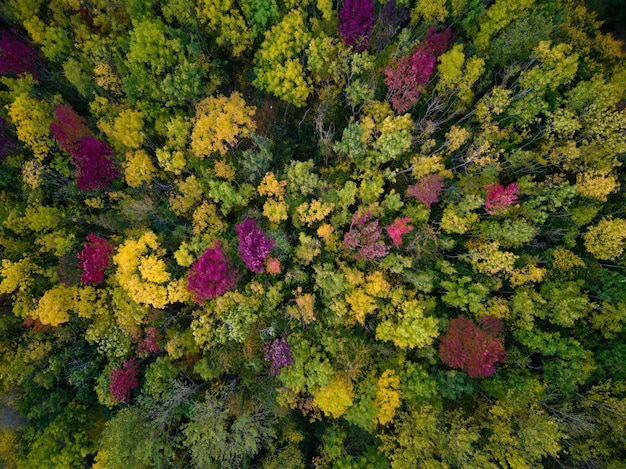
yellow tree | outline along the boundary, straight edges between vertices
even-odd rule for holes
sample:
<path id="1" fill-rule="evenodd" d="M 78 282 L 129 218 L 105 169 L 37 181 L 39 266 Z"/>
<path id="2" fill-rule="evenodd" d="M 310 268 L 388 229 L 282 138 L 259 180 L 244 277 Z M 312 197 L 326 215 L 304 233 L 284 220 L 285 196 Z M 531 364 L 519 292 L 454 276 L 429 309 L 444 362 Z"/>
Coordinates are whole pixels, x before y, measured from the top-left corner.
<path id="1" fill-rule="evenodd" d="M 198 103 L 191 138 L 191 150 L 194 155 L 201 158 L 217 153 L 224 156 L 229 149 L 235 146 L 241 138 L 250 137 L 257 127 L 253 119 L 256 109 L 247 105 L 239 92 L 233 92 L 230 97 L 220 96 L 206 98 Z"/>

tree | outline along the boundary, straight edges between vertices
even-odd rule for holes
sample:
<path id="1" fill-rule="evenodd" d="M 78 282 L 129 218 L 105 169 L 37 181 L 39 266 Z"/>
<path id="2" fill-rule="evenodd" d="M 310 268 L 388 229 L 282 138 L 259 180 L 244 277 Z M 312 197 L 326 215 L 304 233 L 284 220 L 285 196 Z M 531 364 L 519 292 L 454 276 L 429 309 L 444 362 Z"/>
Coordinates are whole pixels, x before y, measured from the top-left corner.
<path id="1" fill-rule="evenodd" d="M 499 362 L 503 361 L 506 355 L 500 336 L 503 326 L 500 321 L 492 317 L 484 317 L 481 322 L 482 327 L 478 327 L 473 321 L 462 316 L 458 316 L 449 322 L 446 332 L 441 341 L 439 348 L 439 355 L 443 362 L 449 366 L 461 369 L 468 373 L 470 377 L 492 377 L 495 373 L 495 365 Z"/>
<path id="2" fill-rule="evenodd" d="M 349 46 L 355 46 L 357 50 L 361 51 L 366 49 L 370 33 L 374 25 L 374 18 L 375 4 L 374 0 L 345 0 L 339 12 L 339 29 L 345 43 Z"/>
<path id="3" fill-rule="evenodd" d="M 376 259 L 385 256 L 390 248 L 384 244 L 384 241 L 380 239 L 382 232 L 382 227 L 379 226 L 379 220 L 371 220 L 371 213 L 368 212 L 361 216 L 356 213 L 353 215 L 349 231 L 344 234 L 343 244 L 346 249 L 356 251 L 355 258 L 361 260 Z"/>
<path id="4" fill-rule="evenodd" d="M 397 113 L 402 113 L 407 111 L 416 104 L 428 83 L 434 70 L 437 59 L 449 46 L 452 40 L 452 29 L 447 29 L 439 33 L 433 26 L 428 31 L 422 42 L 416 47 L 415 51 L 389 64 L 385 70 L 385 82 L 389 90 L 388 97 Z"/>
<path id="5" fill-rule="evenodd" d="M 252 84 L 262 90 L 271 92 L 276 96 L 298 107 L 304 106 L 311 92 L 310 81 L 299 58 L 312 37 L 305 26 L 302 10 L 294 9 L 284 16 L 281 22 L 266 32 L 264 40 L 255 55 L 255 69 L 256 77 Z"/>
<path id="6" fill-rule="evenodd" d="M 77 267 L 83 269 L 81 280 L 84 284 L 101 283 L 104 279 L 104 270 L 111 265 L 111 256 L 113 252 L 113 246 L 107 239 L 99 237 L 94 233 L 90 233 L 86 238 L 88 242 L 84 247 L 77 255 L 79 261 Z"/>
<path id="7" fill-rule="evenodd" d="M 255 112 L 255 107 L 247 107 L 243 98 L 239 92 L 233 92 L 230 97 L 220 96 L 207 98 L 199 102 L 196 107 L 196 113 L 191 138 L 191 149 L 194 155 L 200 158 L 212 155 L 216 153 L 222 156 L 235 147 L 241 138 L 250 137 L 257 127 L 253 119 Z"/>
<path id="8" fill-rule="evenodd" d="M 239 239 L 239 246 L 238 250 L 241 257 L 249 269 L 256 273 L 260 273 L 264 272 L 264 262 L 271 250 L 276 244 L 273 239 L 268 239 L 262 231 L 258 227 L 255 221 L 251 219 L 247 219 L 235 226 Z"/>
<path id="9" fill-rule="evenodd" d="M 210 299 L 222 295 L 235 286 L 237 272 L 233 270 L 224 254 L 220 243 L 218 241 L 213 248 L 207 248 L 205 251 L 191 267 L 188 276 L 188 290 L 193 293 L 195 298 L 198 303 L 203 303 L 206 299 Z"/>
<path id="10" fill-rule="evenodd" d="M 0 33 L 0 75 L 11 75 L 18 76 L 28 72 L 35 79 L 39 78 L 36 70 L 36 66 L 39 60 L 36 51 L 30 46 L 18 39 L 15 35 L 10 32 L 5 30 Z"/>
<path id="11" fill-rule="evenodd" d="M 78 143 L 71 152 L 72 160 L 71 160 L 75 167 L 75 175 L 78 188 L 83 191 L 104 190 L 108 189 L 113 181 L 119 177 L 119 170 L 110 157 L 114 155 L 114 151 L 107 143 L 92 136 L 84 136 Z"/>
<path id="12" fill-rule="evenodd" d="M 74 151 L 82 138 L 86 136 L 92 136 L 91 132 L 86 125 L 83 118 L 79 115 L 69 106 L 58 104 L 54 110 L 55 120 L 50 123 L 50 130 L 60 149 L 70 153 Z"/>

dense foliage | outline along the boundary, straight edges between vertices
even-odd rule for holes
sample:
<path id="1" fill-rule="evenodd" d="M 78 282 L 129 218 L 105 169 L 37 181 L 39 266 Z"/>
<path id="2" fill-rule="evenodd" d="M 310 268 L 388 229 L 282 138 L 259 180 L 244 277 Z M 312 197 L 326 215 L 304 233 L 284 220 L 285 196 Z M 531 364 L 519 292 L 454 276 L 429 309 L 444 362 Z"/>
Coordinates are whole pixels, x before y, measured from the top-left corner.
<path id="1" fill-rule="evenodd" d="M 601 23 L 578 0 L 126 0 L 121 2 L 68 0 L 6 0 L 0 7 L 0 392 L 0 463 L 9 468 L 389 468 L 619 468 L 626 459 L 626 177 L 626 56 L 624 45 L 601 30 Z"/>

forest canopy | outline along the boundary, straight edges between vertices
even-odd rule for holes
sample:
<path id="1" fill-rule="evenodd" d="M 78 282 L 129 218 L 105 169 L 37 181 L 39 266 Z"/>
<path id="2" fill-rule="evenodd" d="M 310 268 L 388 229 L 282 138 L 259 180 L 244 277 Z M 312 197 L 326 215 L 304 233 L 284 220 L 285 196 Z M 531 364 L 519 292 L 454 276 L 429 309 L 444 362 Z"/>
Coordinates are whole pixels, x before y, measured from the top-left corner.
<path id="1" fill-rule="evenodd" d="M 391 468 L 621 468 L 626 460 L 626 121 L 626 47 L 603 28 L 602 21 L 579 0 L 189 0 L 6 0 L 0 8 L 0 466 L 8 468 Z"/>

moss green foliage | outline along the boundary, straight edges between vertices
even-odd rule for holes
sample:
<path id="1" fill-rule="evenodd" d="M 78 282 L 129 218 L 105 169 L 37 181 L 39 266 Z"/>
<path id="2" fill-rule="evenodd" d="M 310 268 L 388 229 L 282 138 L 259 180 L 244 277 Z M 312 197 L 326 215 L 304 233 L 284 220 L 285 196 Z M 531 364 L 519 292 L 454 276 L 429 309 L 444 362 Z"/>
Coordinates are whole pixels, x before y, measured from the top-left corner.
<path id="1" fill-rule="evenodd" d="M 356 21 L 367 30 L 356 44 L 346 40 L 346 1 L 314 0 L 92 0 L 8 0 L 0 6 L 0 268 L 0 408 L 0 468 L 391 468 L 619 468 L 626 459 L 626 176 L 626 50 L 578 0 L 371 0 Z M 402 89 L 412 102 L 397 113 L 399 86 L 407 57 L 429 66 L 417 89 Z M 90 141 L 107 148 L 107 165 L 75 165 L 89 157 Z M 27 58 L 14 55 L 15 37 L 34 52 Z M 83 179 L 108 182 L 86 187 Z"/>

